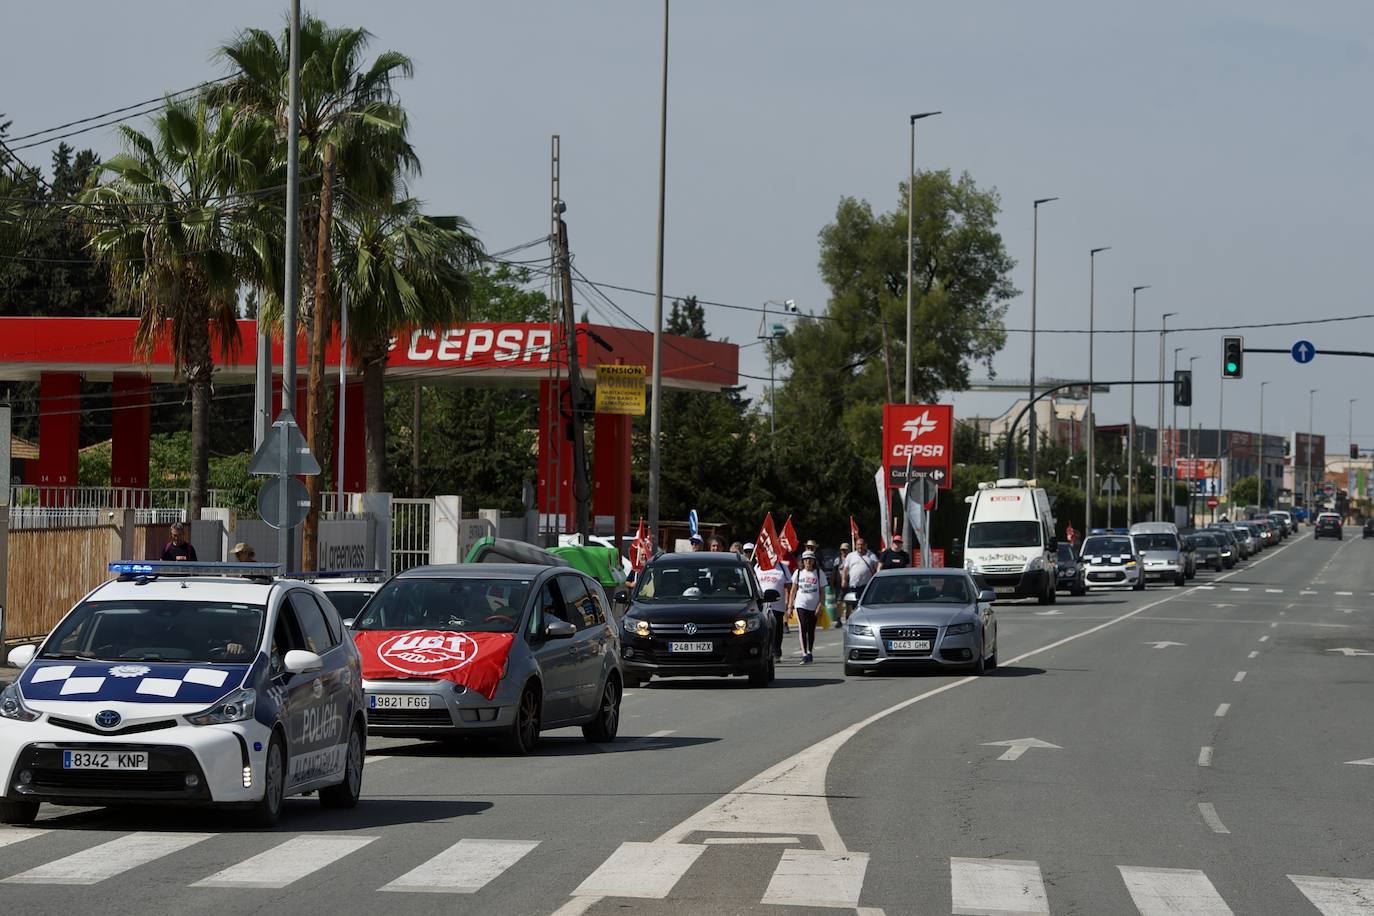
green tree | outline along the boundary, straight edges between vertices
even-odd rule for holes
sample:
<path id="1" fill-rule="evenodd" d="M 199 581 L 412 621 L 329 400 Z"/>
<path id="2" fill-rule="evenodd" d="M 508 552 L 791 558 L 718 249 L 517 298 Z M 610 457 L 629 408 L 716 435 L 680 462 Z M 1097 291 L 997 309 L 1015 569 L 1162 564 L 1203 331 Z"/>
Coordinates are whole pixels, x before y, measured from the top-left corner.
<path id="1" fill-rule="evenodd" d="M 109 266 L 112 286 L 124 302 L 140 307 L 136 347 L 147 355 L 163 340 L 170 345 L 175 371 L 187 383 L 192 403 L 191 430 L 190 511 L 195 518 L 206 502 L 208 482 L 208 439 L 215 342 L 227 354 L 241 345 L 236 322 L 238 289 L 246 274 L 247 252 L 261 247 L 262 203 L 243 199 L 241 192 L 254 187 L 269 164 L 272 124 L 228 109 L 213 110 L 204 99 L 169 103 L 153 120 L 150 136 L 128 126 L 120 127 L 127 150 L 100 167 L 107 181 L 84 192 L 75 211 L 89 225 L 91 253 Z"/>
<path id="2" fill-rule="evenodd" d="M 360 212 L 342 233 L 338 253 L 338 282 L 349 285 L 350 354 L 363 375 L 368 491 L 386 490 L 385 374 L 390 340 L 395 333 L 408 326 L 440 328 L 465 321 L 471 309 L 473 287 L 471 275 L 484 256 L 481 245 L 460 217 L 432 217 L 421 214 L 417 200 L 408 199 Z"/>
<path id="3" fill-rule="evenodd" d="M 1259 483 L 1257 475 L 1250 475 L 1237 480 L 1231 485 L 1230 496 L 1232 504 L 1239 507 L 1259 505 Z"/>

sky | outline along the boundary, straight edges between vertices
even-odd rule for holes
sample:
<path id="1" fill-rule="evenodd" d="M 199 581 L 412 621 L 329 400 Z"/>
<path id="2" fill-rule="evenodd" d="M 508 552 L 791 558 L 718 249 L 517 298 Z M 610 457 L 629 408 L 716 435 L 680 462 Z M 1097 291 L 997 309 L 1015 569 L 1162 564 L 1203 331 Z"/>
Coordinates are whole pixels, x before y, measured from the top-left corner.
<path id="1" fill-rule="evenodd" d="M 944 114 L 918 123 L 917 167 L 966 171 L 1002 196 L 1001 229 L 1022 295 L 1008 304 L 1008 342 L 991 367 L 1001 379 L 1028 378 L 1033 198 L 1059 196 L 1040 210 L 1038 325 L 1043 330 L 1087 328 L 1090 247 L 1112 246 L 1097 257 L 1095 376 L 1129 373 L 1131 287 L 1141 285 L 1137 326 L 1157 330 L 1164 311 L 1175 328 L 1248 325 L 1374 313 L 1368 274 L 1374 247 L 1373 5 L 1364 1 L 1165 0 L 1149 3 L 862 0 L 676 0 L 670 18 L 665 292 L 757 308 L 769 300 L 795 299 L 803 312 L 824 312 L 828 292 L 817 271 L 817 234 L 847 194 L 893 210 L 907 165 L 909 113 L 937 109 Z M 650 291 L 654 285 L 662 4 L 653 0 L 333 1 L 303 4 L 333 25 L 363 26 L 375 34 L 373 50 L 400 50 L 415 59 L 415 77 L 398 85 L 424 171 L 412 187 L 431 212 L 466 216 L 491 252 L 543 237 L 548 231 L 550 135 L 561 135 L 563 197 L 576 266 L 591 279 Z M 7 4 L 0 68 L 0 105 L 16 136 L 188 87 L 226 72 L 212 52 L 242 27 L 280 28 L 288 4 L 250 0 L 213 4 L 148 0 L 56 6 L 31 1 Z M 1342 453 L 1352 397 L 1354 439 L 1374 448 L 1374 391 L 1362 392 L 1374 366 L 1363 359 L 1322 356 L 1302 367 L 1286 355 L 1251 354 L 1244 380 L 1225 382 L 1225 426 L 1256 430 L 1260 382 L 1265 380 L 1265 432 L 1306 430 L 1311 388 L 1314 428 Z M 1168 335 L 1166 362 L 1196 357 L 1194 424 L 1217 424 L 1222 330 L 1184 331 Z M 1239 331 L 1250 347 L 1287 348 L 1300 338 L 1326 348 L 1374 350 L 1374 319 Z M 1084 334 L 1040 333 L 1036 374 L 1083 378 L 1088 368 Z M 711 307 L 708 330 L 743 345 L 756 342 L 758 313 Z M 1009 393 L 949 394 L 959 417 L 1001 414 L 1012 402 Z M 1123 421 L 1128 395 L 1121 389 L 1096 398 L 1099 424 Z M 1157 371 L 1159 334 L 1137 334 L 1138 378 Z M 652 321 L 653 297 L 611 291 L 615 303 L 646 325 Z M 767 378 L 767 355 L 758 344 L 741 350 L 741 372 Z M 113 130 L 101 129 L 71 140 L 109 155 L 118 149 Z M 1155 393 L 1139 389 L 1137 419 L 1153 423 Z M 29 162 L 47 163 L 47 148 L 25 151 Z"/>

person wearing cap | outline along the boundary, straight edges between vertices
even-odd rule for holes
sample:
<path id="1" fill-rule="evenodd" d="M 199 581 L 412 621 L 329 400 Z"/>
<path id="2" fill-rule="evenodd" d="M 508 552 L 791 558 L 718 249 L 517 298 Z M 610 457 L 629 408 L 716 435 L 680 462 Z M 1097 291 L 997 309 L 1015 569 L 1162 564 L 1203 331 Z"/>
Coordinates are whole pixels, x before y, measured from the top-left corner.
<path id="1" fill-rule="evenodd" d="M 878 570 L 906 568 L 911 567 L 911 556 L 904 548 L 903 539 L 899 533 L 892 536 L 892 545 L 879 556 Z"/>
<path id="2" fill-rule="evenodd" d="M 239 542 L 235 544 L 232 553 L 236 562 L 247 563 L 252 562 L 256 562 L 255 551 L 251 545 L 245 542 Z"/>
<path id="3" fill-rule="evenodd" d="M 804 664 L 812 664 L 817 617 L 822 595 L 827 584 L 824 572 L 820 569 L 816 553 L 808 549 L 801 554 L 801 567 L 796 571 L 789 597 L 789 610 L 796 612 Z"/>
<path id="4" fill-rule="evenodd" d="M 786 622 L 787 614 L 785 606 L 789 597 L 789 588 L 792 578 L 785 564 L 779 563 L 771 569 L 765 570 L 755 562 L 755 574 L 761 591 L 774 590 L 780 596 L 779 600 L 764 603 L 764 608 L 771 613 L 774 619 L 774 627 L 772 639 L 772 653 L 775 661 L 782 659 L 782 649 L 783 637 L 787 630 Z M 743 546 L 752 562 L 755 550 L 755 545 L 750 543 Z"/>
<path id="5" fill-rule="evenodd" d="M 703 539 L 698 534 L 692 534 L 690 540 L 692 552 L 700 552 L 706 549 Z"/>

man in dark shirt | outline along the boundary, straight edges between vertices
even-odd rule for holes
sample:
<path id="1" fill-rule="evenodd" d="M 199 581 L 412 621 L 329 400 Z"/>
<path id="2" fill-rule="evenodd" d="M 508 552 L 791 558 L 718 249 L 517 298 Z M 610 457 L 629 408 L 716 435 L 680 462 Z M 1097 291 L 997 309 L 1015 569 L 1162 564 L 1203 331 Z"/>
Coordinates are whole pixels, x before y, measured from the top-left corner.
<path id="1" fill-rule="evenodd" d="M 183 522 L 176 522 L 171 527 L 171 540 L 164 547 L 162 553 L 162 561 L 179 562 L 197 562 L 196 551 L 188 539 L 188 526 Z"/>
<path id="2" fill-rule="evenodd" d="M 911 565 L 910 555 L 903 548 L 903 540 L 901 535 L 894 535 L 890 547 L 882 552 L 879 558 L 878 570 L 906 568 Z"/>

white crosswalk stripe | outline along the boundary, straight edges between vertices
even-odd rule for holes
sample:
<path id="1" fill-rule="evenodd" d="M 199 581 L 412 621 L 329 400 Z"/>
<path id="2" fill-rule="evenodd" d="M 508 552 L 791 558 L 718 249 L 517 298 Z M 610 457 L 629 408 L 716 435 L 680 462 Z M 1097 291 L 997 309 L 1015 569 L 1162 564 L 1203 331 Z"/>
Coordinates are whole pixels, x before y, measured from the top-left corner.
<path id="1" fill-rule="evenodd" d="M 963 916 L 992 916 L 996 914 L 1049 914 L 1048 902 L 1039 866 L 1036 862 L 994 859 L 950 858 L 950 864 L 953 913 Z"/>
<path id="2" fill-rule="evenodd" d="M 1232 916 L 1232 912 L 1205 874 L 1198 870 L 1118 866 L 1121 876 L 1134 903 L 1142 916 Z"/>
<path id="3" fill-rule="evenodd" d="M 16 827 L 0 828 L 0 848 L 42 835 L 49 831 L 43 829 Z"/>
<path id="4" fill-rule="evenodd" d="M 1290 875 L 1289 878 L 1323 916 L 1367 916 L 1374 913 L 1374 880 Z"/>
<path id="5" fill-rule="evenodd" d="M 787 849 L 774 872 L 762 901 L 763 904 L 844 908 L 857 909 L 869 858 L 865 853 L 834 853 L 821 850 Z"/>
<path id="6" fill-rule="evenodd" d="M 335 862 L 373 842 L 378 837 L 303 836 L 291 839 L 269 850 L 223 870 L 190 886 L 196 887 L 283 888 Z"/>
<path id="7" fill-rule="evenodd" d="M 573 892 L 574 896 L 618 897 L 658 899 L 666 898 L 675 885 L 705 851 L 707 846 L 698 844 L 662 844 L 627 842 L 622 844 Z"/>
<path id="8" fill-rule="evenodd" d="M 437 855 L 381 888 L 382 891 L 397 891 L 443 893 L 475 893 L 515 864 L 538 845 L 540 841 L 463 839 Z"/>
<path id="9" fill-rule="evenodd" d="M 179 851 L 210 838 L 215 834 L 195 833 L 166 833 L 140 832 L 130 834 L 42 865 L 5 879 L 5 883 L 75 885 L 91 885 Z"/>

